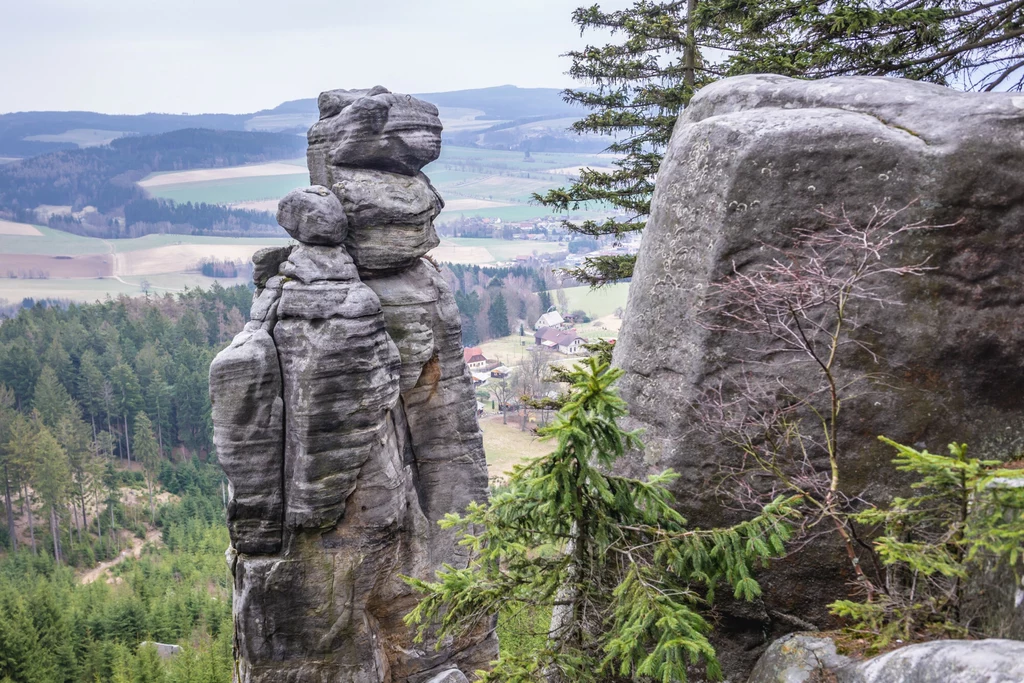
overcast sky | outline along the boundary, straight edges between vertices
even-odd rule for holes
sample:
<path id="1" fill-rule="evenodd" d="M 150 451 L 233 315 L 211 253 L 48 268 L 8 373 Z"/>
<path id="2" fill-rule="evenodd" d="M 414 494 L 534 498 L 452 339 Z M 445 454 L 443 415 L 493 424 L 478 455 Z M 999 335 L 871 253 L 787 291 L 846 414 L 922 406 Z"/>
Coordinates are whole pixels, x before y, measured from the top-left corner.
<path id="1" fill-rule="evenodd" d="M 243 113 L 273 107 L 285 100 L 312 97 L 324 89 L 368 87 L 378 83 L 398 92 L 431 92 L 509 84 L 527 87 L 563 87 L 573 83 L 565 73 L 570 63 L 560 55 L 587 42 L 604 42 L 599 35 L 582 39 L 569 18 L 573 9 L 592 0 L 223 0 L 0 0 L 0 112 L 35 110 L 88 110 L 108 113 L 205 112 Z M 602 6 L 615 7 L 630 4 L 624 0 L 608 0 Z"/>

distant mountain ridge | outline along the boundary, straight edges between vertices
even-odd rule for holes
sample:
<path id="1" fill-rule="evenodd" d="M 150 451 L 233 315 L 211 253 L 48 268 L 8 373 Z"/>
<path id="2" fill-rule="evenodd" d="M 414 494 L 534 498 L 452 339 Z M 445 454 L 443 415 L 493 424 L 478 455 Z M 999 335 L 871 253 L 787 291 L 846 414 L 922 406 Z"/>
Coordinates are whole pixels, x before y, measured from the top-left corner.
<path id="1" fill-rule="evenodd" d="M 511 85 L 433 93 L 419 93 L 413 95 L 442 108 L 461 108 L 483 111 L 482 120 L 509 120 L 541 116 L 551 118 L 561 118 L 578 115 L 580 110 L 565 102 L 562 97 L 562 90 L 553 88 L 521 88 Z M 318 115 L 317 98 L 308 98 L 286 102 L 272 109 L 256 112 L 253 116 L 264 114 L 307 114 Z"/>
<path id="2" fill-rule="evenodd" d="M 187 128 L 203 128 L 231 131 L 256 131 L 302 133 L 318 118 L 316 97 L 285 102 L 273 108 L 248 114 L 169 114 L 115 115 L 79 111 L 67 112 L 20 112 L 0 115 L 0 157 L 29 157 L 51 152 L 109 143 L 111 139 L 122 136 L 159 134 Z M 483 130 L 495 124 L 505 124 L 527 119 L 532 123 L 543 120 L 579 118 L 583 111 L 564 102 L 561 90 L 552 88 L 524 88 L 504 86 L 415 95 L 438 106 L 448 130 L 459 135 L 471 130 Z"/>

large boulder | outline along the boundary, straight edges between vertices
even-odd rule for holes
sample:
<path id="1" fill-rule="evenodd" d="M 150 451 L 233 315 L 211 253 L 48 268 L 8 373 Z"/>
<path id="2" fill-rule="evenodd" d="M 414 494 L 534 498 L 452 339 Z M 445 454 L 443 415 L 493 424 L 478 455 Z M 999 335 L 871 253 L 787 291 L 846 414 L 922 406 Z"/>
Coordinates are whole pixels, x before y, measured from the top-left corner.
<path id="1" fill-rule="evenodd" d="M 838 676 L 839 683 L 963 683 L 974 681 L 989 683 L 1018 683 L 1024 680 L 1024 642 L 1000 639 L 988 639 L 976 641 L 956 640 L 936 641 L 911 645 L 877 657 L 857 666 L 841 671 Z"/>
<path id="2" fill-rule="evenodd" d="M 722 483 L 743 463 L 740 450 L 707 428 L 706 404 L 720 387 L 798 387 L 818 387 L 816 369 L 789 352 L 766 355 L 758 341 L 731 331 L 716 286 L 736 268 L 745 273 L 767 264 L 779 248 L 796 244 L 796 230 L 824 231 L 828 222 L 822 212 L 846 216 L 857 226 L 871 220 L 876 206 L 903 210 L 893 226 L 921 222 L 949 227 L 903 232 L 885 255 L 896 267 L 925 263 L 930 269 L 915 277 L 880 277 L 878 295 L 894 305 L 863 301 L 849 306 L 851 343 L 841 350 L 837 373 L 844 380 L 862 379 L 843 401 L 839 435 L 842 491 L 872 501 L 885 501 L 907 484 L 891 465 L 892 449 L 876 441 L 879 434 L 936 451 L 952 441 L 969 443 L 973 456 L 1004 458 L 1024 449 L 1024 325 L 1024 98 L 1014 94 L 966 94 L 930 84 L 879 78 L 840 78 L 810 83 L 769 75 L 725 79 L 700 91 L 679 119 L 657 178 L 651 214 L 638 258 L 615 360 L 627 371 L 620 385 L 636 427 L 644 427 L 645 450 L 630 462 L 636 472 L 673 468 L 682 475 L 674 486 L 683 513 L 694 525 L 709 526 L 737 521 L 743 493 Z M 766 641 L 802 621 L 829 625 L 828 603 L 848 595 L 854 578 L 843 550 L 827 534 L 761 576 L 765 601 L 726 613 L 717 637 L 726 672 L 744 676 Z M 820 453 L 812 453 L 812 466 L 827 469 Z"/>

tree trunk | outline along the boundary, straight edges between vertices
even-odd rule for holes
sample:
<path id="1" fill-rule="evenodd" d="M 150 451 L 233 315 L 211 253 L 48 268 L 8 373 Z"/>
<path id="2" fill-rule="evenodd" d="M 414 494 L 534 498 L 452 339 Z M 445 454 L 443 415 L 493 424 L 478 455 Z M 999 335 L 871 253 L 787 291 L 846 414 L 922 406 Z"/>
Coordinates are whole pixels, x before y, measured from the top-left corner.
<path id="1" fill-rule="evenodd" d="M 686 13 L 686 43 L 684 47 L 684 84 L 688 89 L 691 97 L 692 97 L 695 81 L 696 56 L 695 33 L 693 23 L 697 0 L 688 0 Z"/>
<path id="2" fill-rule="evenodd" d="M 564 643 L 572 638 L 572 631 L 581 628 L 578 622 L 577 605 L 579 598 L 579 590 L 576 584 L 582 565 L 582 547 L 579 540 L 579 527 L 575 522 L 570 531 L 570 537 L 564 549 L 564 554 L 574 556 L 574 561 L 567 567 L 565 580 L 559 588 L 557 592 L 549 626 L 548 638 L 551 649 L 558 651 Z M 547 683 L 568 683 L 557 668 L 551 667 L 544 674 Z"/>
<path id="3" fill-rule="evenodd" d="M 149 499 L 149 503 L 151 514 L 151 524 L 155 526 L 155 510 L 153 492 L 153 488 L 152 477 L 147 478 Z"/>
<path id="4" fill-rule="evenodd" d="M 123 417 L 124 418 L 125 436 L 127 460 L 129 464 L 131 461 L 131 454 L 129 436 L 129 431 L 127 419 L 126 413 Z"/>
<path id="5" fill-rule="evenodd" d="M 10 489 L 10 481 L 6 462 L 4 465 L 5 491 L 5 508 L 7 517 L 9 534 L 11 541 L 11 546 L 13 551 L 18 551 L 18 546 L 11 494 Z"/>
<path id="6" fill-rule="evenodd" d="M 62 565 L 62 556 L 60 544 L 59 525 L 57 521 L 56 509 L 56 505 L 50 505 L 50 523 L 54 549 L 54 557 L 57 565 Z"/>
<path id="7" fill-rule="evenodd" d="M 30 535 L 32 551 L 34 555 L 37 555 L 37 549 L 34 531 L 34 521 L 32 513 L 32 502 L 28 492 L 28 488 L 25 484 L 24 493 L 25 499 L 27 502 L 28 518 Z"/>

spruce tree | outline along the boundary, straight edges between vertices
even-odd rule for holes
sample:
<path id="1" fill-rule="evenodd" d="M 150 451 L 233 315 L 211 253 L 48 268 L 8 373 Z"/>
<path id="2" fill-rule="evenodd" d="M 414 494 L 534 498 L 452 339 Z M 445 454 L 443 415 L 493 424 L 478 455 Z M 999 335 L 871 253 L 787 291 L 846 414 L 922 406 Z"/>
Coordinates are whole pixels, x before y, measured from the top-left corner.
<path id="1" fill-rule="evenodd" d="M 488 320 L 490 333 L 493 338 L 502 338 L 510 335 L 511 331 L 509 326 L 507 304 L 502 292 L 498 291 L 492 299 L 488 311 Z"/>
<path id="2" fill-rule="evenodd" d="M 607 473 L 628 448 L 638 445 L 637 433 L 624 431 L 618 424 L 626 408 L 611 386 L 623 372 L 594 357 L 564 374 L 573 383 L 555 421 L 539 433 L 557 443 L 553 453 L 516 467 L 507 488 L 493 496 L 488 504 L 471 504 L 464 515 L 448 514 L 441 525 L 456 532 L 475 557 L 466 569 L 444 568 L 434 581 L 406 579 L 424 598 L 405 620 L 419 626 L 419 634 L 443 639 L 479 632 L 498 611 L 528 607 L 552 614 L 549 635 L 541 650 L 504 655 L 483 681 L 559 681 L 588 682 L 648 679 L 686 681 L 687 666 L 703 661 L 710 678 L 721 676 L 709 638 L 710 623 L 700 614 L 722 583 L 738 598 L 754 599 L 761 591 L 752 575 L 755 566 L 783 553 L 795 501 L 778 499 L 752 520 L 727 529 L 693 530 L 673 508 L 667 485 L 676 476 L 668 471 L 642 481 Z"/>
<path id="3" fill-rule="evenodd" d="M 970 1 L 950 0 L 833 0 L 824 3 L 797 0 L 638 0 L 624 10 L 604 11 L 597 4 L 576 9 L 571 19 L 581 32 L 611 33 L 612 42 L 569 52 L 572 62 L 569 73 L 584 86 L 564 91 L 565 99 L 592 111 L 571 127 L 578 132 L 610 136 L 608 151 L 620 155 L 611 172 L 583 169 L 575 183 L 534 197 L 560 214 L 585 209 L 614 209 L 620 215 L 603 221 L 565 222 L 568 229 L 577 234 L 621 236 L 643 230 L 649 212 L 655 177 L 678 115 L 699 89 L 722 78 L 748 73 L 777 73 L 806 79 L 845 75 L 899 76 L 970 89 L 1021 89 L 1024 85 L 1024 31 L 1019 0 Z M 570 271 L 574 278 L 595 286 L 632 276 L 634 256 L 604 256 L 587 258 L 583 265 Z"/>
<path id="4" fill-rule="evenodd" d="M 858 637 L 867 638 L 873 648 L 885 647 L 897 639 L 907 642 L 922 637 L 986 637 L 993 597 L 980 593 L 981 609 L 967 610 L 969 582 L 1003 568 L 1019 578 L 1024 567 L 1024 471 L 1005 468 L 1002 462 L 968 457 L 966 444 L 949 444 L 949 455 L 929 453 L 880 437 L 882 441 L 896 449 L 895 469 L 915 476 L 911 495 L 894 498 L 887 506 L 869 508 L 854 516 L 857 522 L 882 530 L 872 545 L 886 571 L 876 599 L 864 601 L 840 600 L 831 605 L 832 612 L 847 619 L 849 628 Z"/>
<path id="5" fill-rule="evenodd" d="M 43 367 L 35 386 L 32 408 L 38 412 L 44 424 L 51 429 L 55 427 L 61 418 L 67 411 L 72 399 L 68 392 L 60 382 L 55 371 L 47 364 Z"/>

